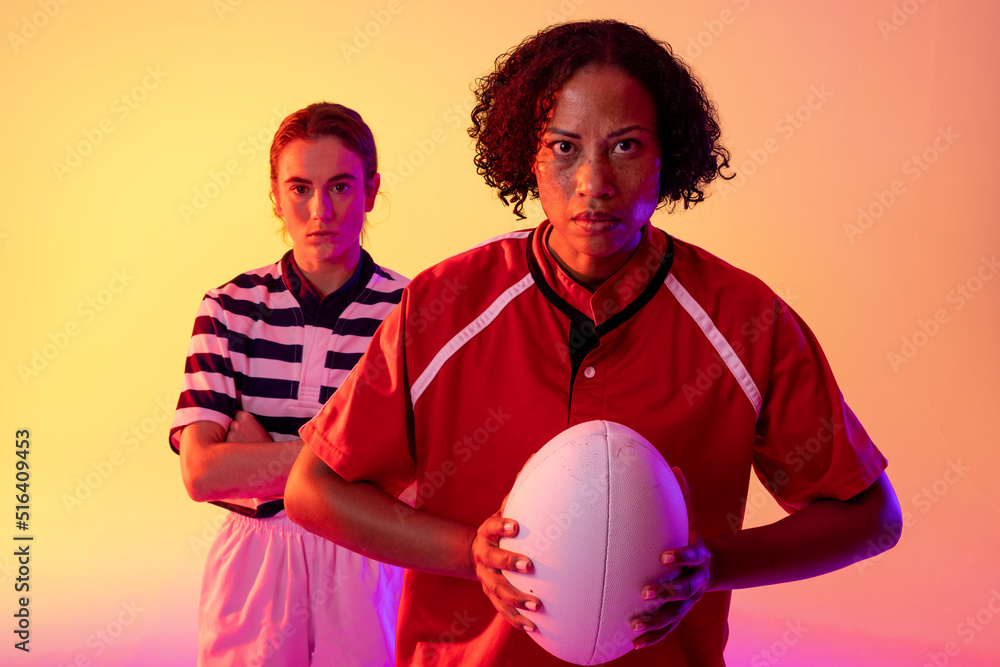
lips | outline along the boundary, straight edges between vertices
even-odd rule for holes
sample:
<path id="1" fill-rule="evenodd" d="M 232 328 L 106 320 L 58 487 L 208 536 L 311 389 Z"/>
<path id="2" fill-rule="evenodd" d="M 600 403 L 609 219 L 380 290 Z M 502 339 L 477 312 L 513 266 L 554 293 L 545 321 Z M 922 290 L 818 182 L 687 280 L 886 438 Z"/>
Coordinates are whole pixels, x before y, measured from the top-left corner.
<path id="1" fill-rule="evenodd" d="M 573 216 L 574 220 L 582 222 L 615 222 L 620 221 L 618 217 L 610 213 L 586 210 Z"/>
<path id="2" fill-rule="evenodd" d="M 594 211 L 585 211 L 573 216 L 572 219 L 577 228 L 586 234 L 594 234 L 596 235 L 609 233 L 620 223 L 620 219 L 612 214 Z"/>

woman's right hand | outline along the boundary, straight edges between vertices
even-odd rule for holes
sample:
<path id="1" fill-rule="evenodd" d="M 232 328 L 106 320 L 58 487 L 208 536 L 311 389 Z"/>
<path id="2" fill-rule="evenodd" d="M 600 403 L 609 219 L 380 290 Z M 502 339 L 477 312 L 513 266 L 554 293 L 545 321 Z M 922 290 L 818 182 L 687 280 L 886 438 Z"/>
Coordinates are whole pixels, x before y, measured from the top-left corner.
<path id="1" fill-rule="evenodd" d="M 272 441 L 271 436 L 251 413 L 241 410 L 237 410 L 234 417 L 229 426 L 226 436 L 226 442 L 236 442 L 247 443 L 268 442 Z M 294 460 L 294 456 L 289 463 Z"/>
<path id="2" fill-rule="evenodd" d="M 470 555 L 475 573 L 482 585 L 484 591 L 494 606 L 509 623 L 516 628 L 532 633 L 536 627 L 530 620 L 519 613 L 519 609 L 538 611 L 541 607 L 541 601 L 536 597 L 520 592 L 510 584 L 502 572 L 506 571 L 531 573 L 533 566 L 530 559 L 523 555 L 499 548 L 499 538 L 504 537 L 515 537 L 518 531 L 518 526 L 516 521 L 502 517 L 500 510 L 486 519 L 479 528 L 470 548 Z"/>

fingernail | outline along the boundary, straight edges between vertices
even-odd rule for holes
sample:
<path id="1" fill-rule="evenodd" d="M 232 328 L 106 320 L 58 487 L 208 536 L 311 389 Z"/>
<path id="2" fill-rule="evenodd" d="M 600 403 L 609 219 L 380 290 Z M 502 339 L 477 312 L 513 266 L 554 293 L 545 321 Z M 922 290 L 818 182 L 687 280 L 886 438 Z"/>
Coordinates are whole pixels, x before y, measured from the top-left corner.
<path id="1" fill-rule="evenodd" d="M 513 531 L 514 529 L 514 524 L 512 521 L 508 521 L 503 524 L 503 530 L 505 533 L 509 533 Z"/>
<path id="2" fill-rule="evenodd" d="M 638 632 L 642 631 L 646 629 L 646 625 L 642 621 L 634 620 L 632 626 L 633 631 Z"/>
<path id="3" fill-rule="evenodd" d="M 528 565 L 529 565 L 528 561 L 523 559 L 518 559 L 515 564 L 516 569 L 520 572 L 525 573 L 528 571 Z"/>
<path id="4" fill-rule="evenodd" d="M 640 640 L 635 640 L 633 644 L 634 649 L 640 649 L 644 647 L 646 645 L 644 641 Z"/>
<path id="5" fill-rule="evenodd" d="M 642 591 L 642 600 L 650 600 L 655 598 L 655 592 L 651 589 L 646 589 Z"/>
<path id="6" fill-rule="evenodd" d="M 537 611 L 539 606 L 537 602 L 533 600 L 529 600 L 524 603 L 527 610 L 533 611 Z"/>
<path id="7" fill-rule="evenodd" d="M 673 553 L 664 553 L 661 557 L 661 563 L 667 565 L 675 562 L 676 558 Z"/>
<path id="8" fill-rule="evenodd" d="M 525 625 L 523 626 L 522 626 L 525 632 L 532 633 L 535 631 L 535 627 L 532 625 Z"/>

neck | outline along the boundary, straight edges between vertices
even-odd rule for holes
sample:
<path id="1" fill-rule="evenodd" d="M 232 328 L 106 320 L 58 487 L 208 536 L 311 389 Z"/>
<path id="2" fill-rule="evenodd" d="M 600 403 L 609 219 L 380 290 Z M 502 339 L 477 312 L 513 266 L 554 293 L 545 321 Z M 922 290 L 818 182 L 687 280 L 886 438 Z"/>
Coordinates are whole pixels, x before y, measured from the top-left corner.
<path id="1" fill-rule="evenodd" d="M 312 287 L 319 293 L 321 297 L 325 297 L 343 286 L 352 276 L 360 260 L 360 248 L 346 256 L 333 261 L 310 261 L 302 262 L 297 254 L 295 258 L 299 268 Z"/>
<path id="2" fill-rule="evenodd" d="M 569 277 L 593 294 L 598 288 L 620 269 L 623 263 L 619 261 L 613 264 L 593 260 L 588 258 L 582 262 L 578 262 L 579 266 L 575 268 L 562 259 L 555 250 L 550 246 L 549 250 L 560 267 Z"/>
<path id="3" fill-rule="evenodd" d="M 573 253 L 570 247 L 567 257 L 560 256 L 557 243 L 552 243 L 552 235 L 551 229 L 545 240 L 551 254 L 560 267 L 569 277 L 592 293 L 596 292 L 598 288 L 619 271 L 629 260 L 641 244 L 644 232 L 644 228 L 638 235 L 638 240 L 632 248 L 621 254 L 617 253 L 605 257 L 584 255 L 580 253 Z"/>

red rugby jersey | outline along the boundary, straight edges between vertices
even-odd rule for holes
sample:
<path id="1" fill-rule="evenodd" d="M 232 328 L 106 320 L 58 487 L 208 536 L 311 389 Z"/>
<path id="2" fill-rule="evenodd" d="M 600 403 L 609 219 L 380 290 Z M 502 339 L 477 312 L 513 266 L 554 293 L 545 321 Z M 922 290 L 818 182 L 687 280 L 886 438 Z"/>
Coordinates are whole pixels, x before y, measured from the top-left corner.
<path id="1" fill-rule="evenodd" d="M 545 222 L 539 228 L 505 235 L 440 263 L 417 276 L 404 291 L 400 306 L 386 318 L 361 362 L 319 414 L 299 431 L 306 443 L 345 479 L 371 481 L 395 496 L 415 479 L 418 508 L 476 526 L 498 509 L 525 461 L 553 436 L 572 425 L 599 418 L 621 422 L 645 436 L 688 479 L 696 525 L 705 537 L 740 528 L 751 469 L 790 511 L 821 498 L 847 499 L 864 490 L 880 476 L 886 462 L 844 401 L 817 341 L 795 313 L 758 279 L 649 225 L 638 249 L 624 267 L 592 295 L 562 273 L 543 241 L 550 228 Z M 498 616 L 478 582 L 407 570 L 397 640 L 400 664 L 475 665 L 564 665 Z M 707 593 L 672 634 L 654 646 L 630 652 L 611 664 L 722 665 L 730 593 Z"/>

